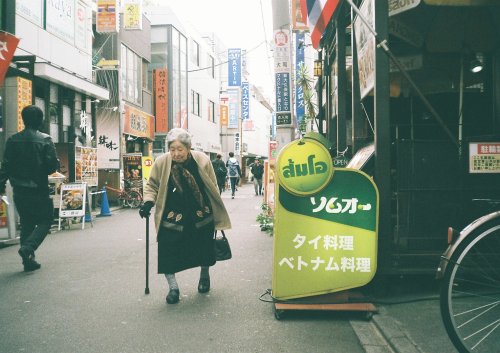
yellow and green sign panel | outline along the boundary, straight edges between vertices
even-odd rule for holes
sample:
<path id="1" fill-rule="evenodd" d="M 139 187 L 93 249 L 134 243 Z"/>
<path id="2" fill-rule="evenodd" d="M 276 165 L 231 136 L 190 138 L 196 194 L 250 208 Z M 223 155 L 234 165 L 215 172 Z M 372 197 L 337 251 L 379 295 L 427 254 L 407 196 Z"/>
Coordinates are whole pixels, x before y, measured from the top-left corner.
<path id="1" fill-rule="evenodd" d="M 272 295 L 279 300 L 291 299 L 330 293 L 366 285 L 375 276 L 377 261 L 378 191 L 371 178 L 362 172 L 352 169 L 334 168 L 329 152 L 319 141 L 308 138 L 289 143 L 279 154 L 276 169 L 277 173 L 273 272 Z"/>

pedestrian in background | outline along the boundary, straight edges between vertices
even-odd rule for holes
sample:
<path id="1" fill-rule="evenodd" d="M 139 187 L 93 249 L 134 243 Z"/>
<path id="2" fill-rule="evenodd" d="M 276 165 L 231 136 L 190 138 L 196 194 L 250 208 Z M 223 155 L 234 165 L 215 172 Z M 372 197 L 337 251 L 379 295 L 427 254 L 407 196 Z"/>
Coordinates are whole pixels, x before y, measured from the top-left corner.
<path id="1" fill-rule="evenodd" d="M 235 196 L 236 185 L 238 181 L 241 176 L 241 171 L 238 160 L 234 157 L 234 153 L 233 152 L 229 152 L 229 158 L 226 163 L 226 166 L 228 170 L 228 175 L 230 180 L 232 196 L 233 200 Z"/>
<path id="2" fill-rule="evenodd" d="M 256 158 L 250 169 L 253 176 L 253 180 L 255 192 L 256 195 L 262 195 L 262 180 L 264 172 L 264 168 L 259 158 Z"/>
<path id="3" fill-rule="evenodd" d="M 59 165 L 54 144 L 50 136 L 39 131 L 44 119 L 42 110 L 33 104 L 24 108 L 21 113 L 23 122 L 25 126 L 24 130 L 11 136 L 6 143 L 0 178 L 0 194 L 4 195 L 7 181 L 9 179 L 13 188 L 15 205 L 20 217 L 20 248 L 18 252 L 22 259 L 23 267 L 26 272 L 37 270 L 42 266 L 35 259 L 35 253 L 49 232 L 53 219 L 54 206 L 49 191 L 48 175 L 57 171 Z"/>
<path id="4" fill-rule="evenodd" d="M 213 168 L 215 172 L 220 194 L 224 191 L 227 174 L 227 169 L 224 162 L 221 158 L 222 158 L 221 154 L 217 154 L 216 158 L 212 162 Z"/>
<path id="5" fill-rule="evenodd" d="M 165 274 L 169 287 L 169 291 L 166 300 L 169 305 L 179 302 L 180 290 L 175 276 L 177 272 L 196 267 L 201 267 L 200 277 L 198 285 L 198 293 L 207 293 L 210 289 L 209 267 L 215 264 L 214 237 L 214 229 L 227 229 L 231 227 L 229 216 L 222 201 L 217 184 L 216 177 L 210 159 L 202 152 L 191 150 L 191 135 L 186 131 L 179 128 L 173 128 L 167 135 L 166 140 L 168 148 L 168 152 L 157 158 L 152 167 L 149 179 L 144 188 L 144 203 L 138 212 L 142 218 L 150 215 L 151 209 L 155 205 L 154 219 L 157 233 L 158 253 L 158 273 Z"/>

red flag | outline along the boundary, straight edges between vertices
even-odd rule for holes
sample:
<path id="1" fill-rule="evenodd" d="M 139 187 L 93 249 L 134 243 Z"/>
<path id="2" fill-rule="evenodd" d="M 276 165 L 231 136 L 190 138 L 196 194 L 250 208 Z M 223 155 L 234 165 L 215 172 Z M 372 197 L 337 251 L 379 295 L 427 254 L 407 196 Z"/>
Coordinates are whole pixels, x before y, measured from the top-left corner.
<path id="1" fill-rule="evenodd" d="M 0 31 L 0 85 L 2 85 L 10 63 L 11 62 L 20 39 L 9 33 L 8 32 Z"/>
<path id="2" fill-rule="evenodd" d="M 307 18 L 307 22 L 311 35 L 312 44 L 314 48 L 318 48 L 321 37 L 329 22 L 333 14 L 337 8 L 341 0 L 301 0 L 301 9 L 303 17 Z"/>

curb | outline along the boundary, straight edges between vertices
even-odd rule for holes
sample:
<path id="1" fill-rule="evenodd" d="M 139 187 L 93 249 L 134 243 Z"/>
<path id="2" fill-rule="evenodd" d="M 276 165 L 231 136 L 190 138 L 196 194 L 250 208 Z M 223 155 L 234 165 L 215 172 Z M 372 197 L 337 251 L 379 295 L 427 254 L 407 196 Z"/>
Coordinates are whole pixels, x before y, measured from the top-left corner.
<path id="1" fill-rule="evenodd" d="M 388 316 L 383 308 L 379 308 L 379 313 L 374 315 L 370 321 L 349 321 L 362 346 L 366 353 L 424 353 L 419 349 L 417 345 L 405 331 L 401 328 L 401 324 L 396 320 Z"/>
<path id="2" fill-rule="evenodd" d="M 380 309 L 381 314 L 375 315 L 373 317 L 373 323 L 376 328 L 395 353 L 424 353 L 417 345 L 405 330 L 401 329 L 401 323 L 386 314 L 385 309 L 381 308 Z"/>

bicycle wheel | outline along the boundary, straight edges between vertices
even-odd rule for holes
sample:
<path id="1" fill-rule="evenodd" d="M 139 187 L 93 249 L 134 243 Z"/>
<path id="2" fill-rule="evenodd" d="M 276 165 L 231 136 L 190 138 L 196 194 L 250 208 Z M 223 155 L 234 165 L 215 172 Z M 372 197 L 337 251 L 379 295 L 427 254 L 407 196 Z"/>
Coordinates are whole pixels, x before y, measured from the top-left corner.
<path id="1" fill-rule="evenodd" d="M 461 352 L 498 352 L 500 339 L 500 220 L 496 219 L 477 229 L 458 247 L 449 260 L 444 276 L 440 296 L 441 313 L 446 330 L 455 347 Z"/>
<path id="2" fill-rule="evenodd" d="M 138 208 L 141 204 L 142 202 L 142 198 L 141 194 L 138 191 L 132 190 L 128 192 L 128 196 L 125 200 L 128 207 L 134 208 Z"/>

